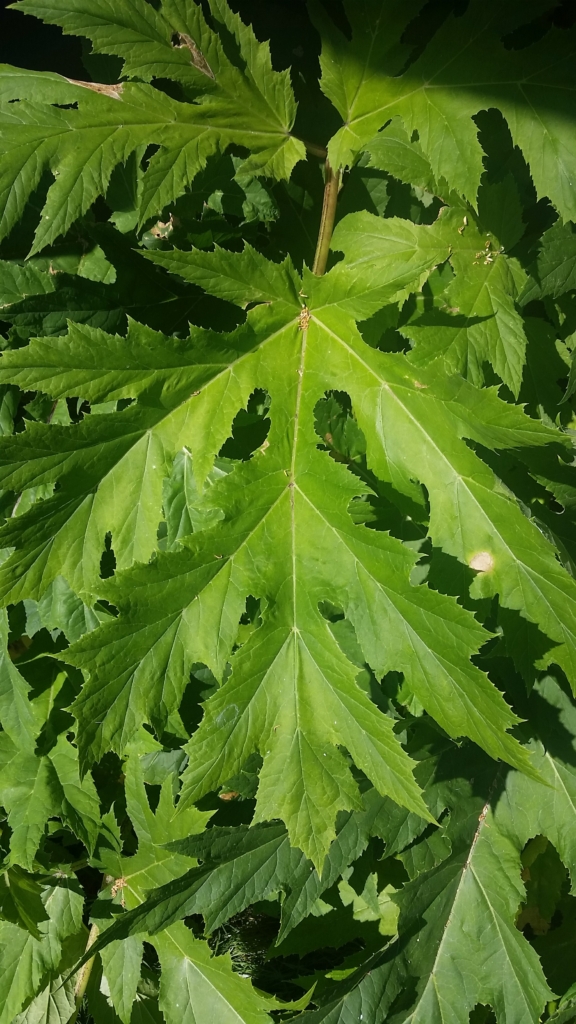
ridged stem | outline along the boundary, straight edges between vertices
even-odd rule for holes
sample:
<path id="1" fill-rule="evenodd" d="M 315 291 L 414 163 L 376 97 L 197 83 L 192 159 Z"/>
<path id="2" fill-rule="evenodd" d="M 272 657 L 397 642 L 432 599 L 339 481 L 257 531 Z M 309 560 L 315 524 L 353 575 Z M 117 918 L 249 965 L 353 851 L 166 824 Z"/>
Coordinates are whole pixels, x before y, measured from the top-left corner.
<path id="1" fill-rule="evenodd" d="M 320 226 L 313 268 L 313 274 L 320 276 L 325 273 L 334 225 L 337 201 L 340 184 L 340 170 L 334 171 L 327 158 L 325 166 L 325 182 L 323 206 Z"/>
<path id="2" fill-rule="evenodd" d="M 72 1015 L 69 1019 L 68 1024 L 76 1024 L 77 1019 L 89 981 L 95 959 L 93 956 L 80 968 L 74 989 L 75 1009 Z M 86 953 L 96 940 L 99 934 L 99 925 L 93 924 L 90 929 L 86 945 Z"/>

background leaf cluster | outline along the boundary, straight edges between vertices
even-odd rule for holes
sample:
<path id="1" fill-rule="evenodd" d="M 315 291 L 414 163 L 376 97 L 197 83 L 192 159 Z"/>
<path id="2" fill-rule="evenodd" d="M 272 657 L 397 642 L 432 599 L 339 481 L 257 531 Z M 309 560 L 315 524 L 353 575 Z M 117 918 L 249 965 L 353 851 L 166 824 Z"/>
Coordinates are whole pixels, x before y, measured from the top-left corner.
<path id="1" fill-rule="evenodd" d="M 437 1024 L 569 1022 L 576 1017 L 576 707 L 576 478 L 574 469 L 576 309 L 574 14 L 566 3 L 392 0 L 277 2 L 209 0 L 22 0 L 4 14 L 7 40 L 0 69 L 0 598 L 0 1024 L 198 1024 L 281 1021 Z M 311 271 L 322 212 L 326 157 L 340 185 L 327 273 Z"/>

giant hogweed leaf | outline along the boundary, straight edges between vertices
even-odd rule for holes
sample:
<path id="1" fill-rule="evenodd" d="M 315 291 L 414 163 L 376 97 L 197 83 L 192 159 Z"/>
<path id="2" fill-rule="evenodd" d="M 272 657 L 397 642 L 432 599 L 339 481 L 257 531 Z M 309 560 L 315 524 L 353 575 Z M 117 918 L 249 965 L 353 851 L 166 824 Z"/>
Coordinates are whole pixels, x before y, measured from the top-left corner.
<path id="1" fill-rule="evenodd" d="M 527 342 L 522 319 L 514 305 L 526 280 L 526 276 L 517 261 L 504 255 L 491 235 L 482 234 L 470 215 L 470 222 L 458 231 L 454 228 L 450 233 L 451 248 L 450 261 L 456 275 L 443 294 L 445 305 L 456 315 L 453 321 L 448 313 L 433 311 L 399 329 L 402 334 L 416 342 L 416 347 L 409 359 L 417 366 L 426 365 L 440 356 L 449 372 L 460 372 L 478 386 L 483 383 L 483 362 L 490 362 L 498 375 L 516 396 L 520 390 Z"/>
<path id="2" fill-rule="evenodd" d="M 524 287 L 521 297 L 522 304 L 549 295 L 555 298 L 576 288 L 576 232 L 572 223 L 563 223 L 559 221 L 542 236 L 541 248 L 535 265 L 531 267 L 531 277 Z"/>
<path id="3" fill-rule="evenodd" d="M 130 1024 L 133 1006 L 136 999 L 138 983 L 140 979 L 143 950 L 142 940 L 132 936 L 120 943 L 111 944 L 101 951 L 102 968 L 104 977 L 108 985 L 111 1000 L 116 1012 L 124 1024 Z"/>
<path id="4" fill-rule="evenodd" d="M 68 884 L 46 887 L 42 897 L 48 917 L 47 921 L 39 923 L 41 938 L 37 939 L 24 929 L 6 921 L 0 922 L 0 1024 L 11 1024 L 24 1005 L 40 991 L 50 979 L 50 974 L 57 975 L 59 966 L 64 970 L 69 969 L 85 944 L 86 933 L 82 923 L 83 899 L 81 894 Z M 64 941 L 79 935 L 81 939 L 79 946 L 63 949 Z"/>
<path id="5" fill-rule="evenodd" d="M 565 218 L 576 218 L 573 183 L 576 170 L 576 152 L 571 124 L 573 96 L 576 85 L 573 68 L 574 32 L 552 29 L 536 44 L 519 49 L 506 48 L 502 38 L 528 18 L 523 5 L 514 1 L 504 11 L 498 0 L 477 0 L 469 5 L 464 15 L 450 14 L 419 57 L 400 75 L 407 53 L 398 43 L 404 27 L 422 5 L 418 2 L 407 4 L 376 0 L 357 3 L 350 0 L 344 6 L 353 31 L 352 45 L 325 17 L 320 21 L 323 40 L 321 87 L 343 117 L 344 125 L 329 144 L 329 157 L 334 166 L 350 166 L 367 143 L 393 117 L 400 114 L 410 137 L 417 130 L 422 151 L 429 160 L 436 182 L 442 178 L 474 204 L 482 172 L 482 152 L 472 117 L 480 110 L 498 107 L 506 118 L 515 144 L 525 153 L 539 197 L 548 195 Z M 537 117 L 539 130 L 533 130 Z"/>
<path id="6" fill-rule="evenodd" d="M 80 779 L 76 752 L 63 734 L 54 746 L 46 755 L 36 756 L 32 750 L 19 750 L 15 747 L 6 758 L 0 772 L 0 799 L 8 814 L 8 822 L 12 830 L 10 845 L 10 860 L 32 871 L 35 856 L 49 818 L 59 816 L 86 845 L 91 851 L 94 847 L 100 826 L 100 813 L 98 797 L 90 774 Z"/>
<path id="7" fill-rule="evenodd" d="M 393 854 L 407 845 L 427 827 L 427 821 L 395 804 L 372 788 L 362 795 L 363 810 L 339 816 L 335 837 L 319 874 L 300 851 L 290 846 L 286 828 L 279 822 L 269 822 L 233 828 L 213 827 L 198 836 L 188 836 L 170 844 L 172 850 L 199 859 L 202 863 L 150 894 L 143 904 L 128 915 L 123 915 L 98 943 L 97 949 L 105 949 L 105 943 L 145 930 L 154 933 L 193 913 L 203 913 L 207 931 L 211 932 L 259 898 L 267 898 L 277 893 L 283 893 L 280 930 L 276 941 L 277 946 L 313 910 L 320 896 L 335 883 L 349 865 L 363 853 L 372 834 L 385 840 L 387 854 Z M 446 805 L 442 783 L 435 778 L 438 754 L 422 758 L 415 770 L 416 779 L 423 787 L 427 806 L 438 815 Z M 187 811 L 175 817 L 183 834 Z"/>
<path id="8" fill-rule="evenodd" d="M 320 599 L 338 600 L 355 626 L 368 659 L 380 675 L 393 668 L 406 672 L 421 702 L 452 735 L 469 735 L 493 754 L 528 767 L 516 744 L 504 731 L 516 721 L 494 688 L 468 660 L 486 636 L 473 619 L 451 600 L 407 582 L 414 557 L 393 538 L 353 525 L 346 505 L 363 487 L 316 448 L 312 410 L 326 388 L 327 375 L 322 364 L 332 341 L 326 327 L 302 330 L 294 323 L 284 331 L 281 346 L 261 348 L 258 380 L 272 395 L 272 428 L 267 449 L 211 488 L 210 502 L 224 511 L 224 522 L 186 541 L 187 551 L 159 556 L 150 567 L 139 569 L 102 588 L 123 613 L 118 621 L 82 640 L 66 657 L 91 671 L 92 678 L 74 706 L 82 724 L 85 758 L 98 757 L 108 744 L 120 750 L 143 719 L 152 716 L 159 725 L 178 703 L 190 665 L 202 660 L 220 677 L 235 639 L 246 595 L 263 597 L 269 609 L 263 625 L 233 659 L 234 670 L 228 683 L 208 702 L 204 723 L 191 741 L 183 801 L 195 800 L 230 777 L 255 748 L 264 755 L 257 808 L 258 820 L 281 815 L 287 822 L 291 838 L 318 864 L 332 837 L 336 811 L 356 806 L 357 796 L 334 744 L 342 742 L 379 790 L 424 815 L 428 814 L 416 799 L 397 748 L 381 717 L 353 683 L 355 673 L 317 610 Z M 558 435 L 470 387 L 458 403 L 464 382 L 457 382 L 434 407 L 443 430 L 473 459 L 477 475 L 487 470 L 457 437 L 468 430 L 488 444 L 542 443 Z M 402 359 L 372 352 L 373 358 L 384 360 L 386 379 L 378 388 L 403 396 L 407 387 L 417 407 L 426 384 L 408 377 Z M 290 775 L 295 789 L 280 801 L 276 774 Z M 341 356 L 354 376 L 352 347 L 342 338 Z M 339 310 L 327 306 L 325 316 L 343 318 Z M 354 288 L 358 272 L 354 265 L 351 274 Z"/>
<path id="9" fill-rule="evenodd" d="M 37 927 L 39 923 L 48 919 L 42 900 L 43 887 L 38 879 L 16 866 L 11 866 L 3 871 L 3 876 L 0 882 L 0 912 L 2 919 L 13 923 L 25 928 L 37 939 L 41 937 Z"/>
<path id="10" fill-rule="evenodd" d="M 151 251 L 145 254 L 148 259 L 187 280 L 199 285 L 210 294 L 243 306 L 251 302 L 285 301 L 290 304 L 301 304 L 298 295 L 300 283 L 289 256 L 281 265 L 272 263 L 247 243 L 241 255 L 217 247 L 211 252 L 196 250 L 185 252 L 175 249 L 168 251 Z"/>
<path id="11" fill-rule="evenodd" d="M 393 1001 L 397 998 L 392 1019 L 415 1024 L 459 1024 L 477 1003 L 492 1005 L 498 1018 L 514 1024 L 537 1023 L 551 994 L 534 950 L 515 925 L 518 909 L 525 898 L 520 855 L 529 838 L 543 834 L 553 843 L 574 878 L 576 851 L 573 829 L 567 823 L 573 821 L 576 791 L 574 760 L 576 721 L 573 703 L 551 676 L 536 684 L 531 700 L 531 717 L 543 739 L 531 742 L 545 786 L 512 770 L 503 783 L 497 779 L 487 800 L 474 794 L 472 779 L 460 795 L 458 810 L 448 828 L 454 850 L 448 859 L 407 885 L 394 899 L 400 904 L 399 941 L 366 963 L 338 992 L 337 987 L 327 994 L 324 1007 L 307 1015 L 312 1024 L 340 1024 L 360 1018 L 379 1024 L 387 1019 Z"/>
<path id="12" fill-rule="evenodd" d="M 201 1024 L 212 1014 L 228 1024 L 263 1024 L 270 1020 L 266 1010 L 274 1005 L 255 992 L 248 981 L 233 972 L 229 956 L 213 957 L 207 943 L 194 938 L 183 924 L 177 923 L 149 940 L 156 946 L 162 967 L 160 1005 L 168 1024 L 178 1024 L 182 1021 Z M 107 853 L 105 863 L 107 873 L 114 879 L 123 878 L 122 897 L 127 909 L 133 910 L 142 904 L 146 891 L 155 888 L 184 873 L 194 861 L 159 845 L 202 830 L 209 815 L 193 808 L 176 815 L 170 791 L 170 780 L 163 786 L 159 804 L 155 812 L 150 811 L 138 760 L 132 757 L 128 761 L 127 778 L 127 804 L 139 841 L 138 853 L 131 858 L 119 858 Z M 114 957 L 120 956 L 120 947 L 127 941 L 133 946 L 132 956 L 141 956 L 141 941 L 132 937 L 119 942 L 99 941 L 97 948 L 103 948 L 106 974 L 112 977 L 115 1004 L 118 1013 L 126 1001 L 121 981 L 114 966 Z M 94 909 L 94 919 L 98 921 L 106 899 L 101 899 Z M 103 920 L 108 923 L 107 914 L 102 914 Z"/>
<path id="13" fill-rule="evenodd" d="M 358 421 L 366 436 L 368 461 L 379 478 L 389 481 L 396 489 L 419 500 L 412 480 L 419 479 L 429 491 L 431 509 L 430 534 L 434 543 L 480 572 L 472 587 L 473 596 L 487 596 L 498 592 L 503 605 L 517 610 L 540 625 L 544 632 L 558 644 L 548 658 L 560 663 L 576 687 L 574 629 L 576 610 L 574 582 L 556 560 L 554 548 L 521 512 L 512 496 L 458 437 L 468 437 L 488 447 L 513 447 L 546 441 L 540 425 L 496 401 L 493 390 L 476 391 L 457 378 L 446 379 L 443 370 L 427 379 L 409 372 L 404 357 L 379 353 L 364 344 L 353 323 L 326 306 L 314 313 L 312 330 L 319 332 L 318 340 L 310 345 L 310 353 L 322 352 L 320 372 L 327 387 L 343 389 L 350 394 Z M 438 400 L 454 415 L 451 427 L 439 412 Z"/>
<path id="14" fill-rule="evenodd" d="M 224 298 L 243 306 L 250 302 L 294 301 L 295 297 L 303 306 L 309 288 L 313 287 L 317 303 L 334 305 L 360 319 L 369 317 L 386 303 L 400 300 L 420 287 L 434 267 L 446 260 L 450 252 L 450 243 L 456 224 L 454 212 L 445 210 L 437 223 L 426 227 L 400 218 L 380 218 L 366 212 L 347 215 L 338 224 L 333 236 L 333 249 L 344 253 L 344 260 L 336 265 L 324 278 L 319 279 L 305 268 L 303 286 L 299 283 L 289 257 L 279 268 L 247 245 L 241 255 L 217 249 L 213 252 L 192 251 L 150 252 L 148 258 L 220 298 Z"/>
<path id="15" fill-rule="evenodd" d="M 127 339 L 110 337 L 102 332 L 71 325 L 68 337 L 53 343 L 37 339 L 28 348 L 5 354 L 0 369 L 1 380 L 39 389 L 56 398 L 78 396 L 95 401 L 142 396 L 139 406 L 67 428 L 36 425 L 6 443 L 0 477 L 5 486 L 19 489 L 59 479 L 57 494 L 4 526 L 3 543 L 17 549 L 0 570 L 0 589 L 5 599 L 38 598 L 57 575 L 63 575 L 77 592 L 91 593 L 98 577 L 104 536 L 111 532 L 118 568 L 149 557 L 156 546 L 156 533 L 161 514 L 162 482 L 177 451 L 185 444 L 194 454 L 194 471 L 200 485 L 229 432 L 234 413 L 245 404 L 258 381 L 259 352 L 282 344 L 282 332 L 300 308 L 297 277 L 289 261 L 276 266 L 248 247 L 239 255 L 224 251 L 163 254 L 154 259 L 218 295 L 242 304 L 257 300 L 274 301 L 271 309 L 251 312 L 247 324 L 223 341 L 222 337 L 194 330 L 189 341 L 168 340 L 140 325 L 130 324 Z M 346 252 L 346 263 L 331 271 L 328 293 L 341 286 L 341 306 L 368 316 L 387 299 L 416 288 L 433 267 L 448 255 L 448 245 L 439 229 L 415 226 L 397 219 L 384 221 L 369 215 L 353 215 L 340 223 L 336 244 Z M 363 230 L 371 231 L 371 258 L 364 259 L 359 243 Z"/>
<path id="16" fill-rule="evenodd" d="M 311 4 L 311 15 L 322 39 L 321 64 L 321 87 L 341 115 L 344 125 L 329 144 L 329 158 L 334 167 L 344 167 L 352 165 L 359 153 L 392 115 L 383 110 L 383 82 L 387 83 L 387 77 L 398 74 L 410 52 L 410 47 L 400 42 L 404 31 L 423 5 L 422 0 L 362 0 L 358 3 L 346 2 L 345 9 L 352 31 L 352 41 L 348 40 L 336 26 L 319 0 Z"/>
<path id="17" fill-rule="evenodd" d="M 75 983 L 73 979 L 66 981 L 61 975 L 49 981 L 47 986 L 43 988 L 22 1013 L 17 1015 L 14 1019 L 13 1024 L 68 1024 L 76 1005 L 74 993 Z"/>
<path id="18" fill-rule="evenodd" d="M 4 543 L 18 548 L 3 565 L 0 587 L 6 600 L 37 598 L 58 575 L 65 577 L 76 592 L 92 593 L 98 577 L 104 537 L 110 531 L 119 567 L 148 558 L 157 545 L 157 527 L 161 518 L 162 480 L 169 475 L 172 458 L 186 444 L 194 454 L 195 475 L 200 486 L 211 468 L 213 459 L 228 435 L 234 415 L 246 402 L 255 385 L 260 346 L 274 343 L 285 328 L 286 317 L 263 309 L 252 314 L 248 323 L 228 338 L 198 331 L 185 341 L 169 339 L 137 324 L 131 326 L 127 340 L 97 331 L 72 325 L 69 336 L 51 344 L 39 339 L 5 370 L 30 386 L 34 380 L 54 396 L 79 395 L 91 401 L 141 395 L 141 401 L 122 412 L 87 418 L 72 427 L 32 424 L 25 432 L 6 441 L 2 478 L 5 485 L 19 489 L 59 479 L 59 492 L 16 519 L 9 519 L 4 528 Z"/>
<path id="19" fill-rule="evenodd" d="M 36 738 L 40 725 L 35 716 L 33 708 L 28 698 L 29 686 L 12 661 L 7 649 L 8 633 L 7 613 L 4 609 L 0 614 L 0 725 L 14 746 L 23 751 L 33 752 Z"/>
<path id="20" fill-rule="evenodd" d="M 47 23 L 61 26 L 67 34 L 84 35 L 92 40 L 94 53 L 116 54 L 124 60 L 123 76 L 148 82 L 155 78 L 167 78 L 178 81 L 193 92 L 212 93 L 218 98 L 220 111 L 236 117 L 249 111 L 254 116 L 257 112 L 269 129 L 274 126 L 286 132 L 294 121 L 296 109 L 288 72 L 275 72 L 272 67 L 268 43 L 259 43 L 251 27 L 243 23 L 239 16 L 231 11 L 226 0 L 211 0 L 210 7 L 213 18 L 235 36 L 244 67 L 237 68 L 227 56 L 217 33 L 208 26 L 199 3 L 180 0 L 164 0 L 156 10 L 143 0 L 134 0 L 128 5 L 119 5 L 110 0 L 97 0 L 96 4 L 81 0 L 53 0 L 39 4 L 31 0 L 15 4 L 16 9 L 40 18 Z M 304 153 L 295 140 L 285 139 L 284 143 L 298 147 L 295 152 Z"/>
<path id="21" fill-rule="evenodd" d="M 380 675 L 391 668 L 406 672 L 420 701 L 451 735 L 469 735 L 496 756 L 517 762 L 519 747 L 504 731 L 516 720 L 494 688 L 469 661 L 487 634 L 451 600 L 407 582 L 414 557 L 391 537 L 353 526 L 346 505 L 363 488 L 316 448 L 312 411 L 327 387 L 345 386 L 358 404 L 360 421 L 372 402 L 392 402 L 386 420 L 372 407 L 371 422 L 386 423 L 388 448 L 401 436 L 408 441 L 401 458 L 394 453 L 392 483 L 411 494 L 420 469 L 421 438 L 411 439 L 410 430 L 423 431 L 432 452 L 428 460 L 436 488 L 445 470 L 437 445 L 446 445 L 468 477 L 482 481 L 490 501 L 494 491 L 494 477 L 458 437 L 465 435 L 488 445 L 540 444 L 561 436 L 461 382 L 413 376 L 402 357 L 387 356 L 367 348 L 343 316 L 341 297 L 364 312 L 379 288 L 388 294 L 407 289 L 411 276 L 418 282 L 439 258 L 436 242 L 423 260 L 415 250 L 414 239 L 431 237 L 423 227 L 395 260 L 395 224 L 381 232 L 377 219 L 362 215 L 345 220 L 335 243 L 345 251 L 345 260 L 323 279 L 306 279 L 313 319 L 310 327 L 283 302 L 251 317 L 274 318 L 276 328 L 257 352 L 258 383 L 272 394 L 273 425 L 267 450 L 212 488 L 212 504 L 223 509 L 224 523 L 187 543 L 188 553 L 159 557 L 153 565 L 101 590 L 126 613 L 104 633 L 97 631 L 74 648 L 68 657 L 91 670 L 92 678 L 76 703 L 84 759 L 97 758 L 111 745 L 120 752 L 143 720 L 152 719 L 159 729 L 179 703 L 190 665 L 201 660 L 220 676 L 229 657 L 246 595 L 264 597 L 270 609 L 262 626 L 235 658 L 233 676 L 209 703 L 204 724 L 193 740 L 185 798 L 192 801 L 229 778 L 255 748 L 266 756 L 259 789 L 258 816 L 285 816 L 292 840 L 318 863 L 333 835 L 335 812 L 355 806 L 358 798 L 336 744 L 342 742 L 380 791 L 422 813 L 408 768 L 386 722 L 353 682 L 355 673 L 316 608 L 319 600 L 337 598 L 355 627 L 368 661 Z M 375 241 L 370 273 L 364 276 L 357 252 L 365 224 L 372 227 Z M 275 775 L 291 771 L 295 787 L 279 809 Z M 569 609 L 564 598 L 559 618 L 568 629 Z M 566 595 L 570 594 L 570 579 L 560 576 Z M 485 548 L 476 546 L 465 558 L 471 560 Z M 506 512 L 516 508 L 506 495 Z M 189 432 L 192 449 L 200 442 Z M 222 256 L 215 252 L 213 273 Z M 388 465 L 380 475 L 390 477 Z"/>
<path id="22" fill-rule="evenodd" d="M 157 77 L 173 79 L 194 90 L 209 90 L 214 88 L 214 74 L 228 64 L 216 34 L 208 28 L 199 5 L 191 4 L 186 12 L 182 3 L 164 3 L 159 11 L 145 2 L 134 2 L 118 5 L 109 0 L 99 0 L 95 3 L 72 3 L 67 0 L 54 0 L 39 4 L 29 0 L 13 5 L 18 11 L 38 17 L 46 23 L 58 25 L 68 34 L 85 36 L 91 40 L 93 53 L 105 53 L 121 57 L 124 61 L 123 76 L 129 78 L 135 77 L 148 82 Z M 182 40 L 174 38 L 181 31 L 191 34 L 199 52 L 195 62 L 193 50 Z M 181 17 L 187 15 L 187 26 L 183 29 Z M 203 67 L 201 57 L 206 61 Z"/>
<path id="23" fill-rule="evenodd" d="M 245 329 L 239 331 L 236 339 L 227 348 L 222 335 L 193 329 L 188 339 L 168 338 L 129 318 L 127 336 L 111 335 L 102 330 L 70 321 L 67 335 L 58 339 L 35 338 L 25 347 L 4 353 L 0 365 L 0 380 L 9 380 L 25 390 L 40 390 L 54 398 L 77 397 L 97 403 L 152 394 L 169 409 L 194 389 L 198 392 L 220 372 L 229 367 L 257 342 L 242 344 Z"/>
<path id="24" fill-rule="evenodd" d="M 207 943 L 197 940 L 182 923 L 178 923 L 151 939 L 159 958 L 162 971 L 160 985 L 159 1004 L 167 1024 L 204 1024 L 211 1016 L 224 1024 L 270 1024 L 271 1018 L 267 1010 L 278 1008 L 278 1004 L 255 991 L 248 981 L 233 971 L 229 955 L 213 957 Z"/>
<path id="25" fill-rule="evenodd" d="M 248 138 L 251 155 L 242 164 L 239 172 L 288 178 L 295 163 L 305 155 L 304 145 L 289 134 L 296 112 L 288 73 L 272 71 L 268 46 L 257 43 L 252 33 L 236 19 L 236 29 L 243 41 L 243 56 L 248 59 L 245 69 L 236 68 L 226 57 L 216 34 L 208 29 L 199 6 L 170 3 L 168 15 L 155 14 L 144 1 L 120 10 L 119 20 L 137 20 L 140 30 L 151 29 L 157 43 L 159 30 L 169 57 L 175 51 L 170 41 L 175 33 L 181 37 L 180 53 L 197 83 L 200 77 L 204 90 L 200 98 L 190 103 L 175 101 L 146 83 L 120 83 L 115 86 L 84 86 L 54 74 L 27 73 L 4 65 L 0 70 L 0 147 L 4 155 L 0 191 L 3 235 L 8 233 L 20 217 L 25 204 L 47 166 L 57 178 L 50 188 L 32 251 L 38 251 L 68 229 L 107 188 L 113 169 L 141 146 L 154 143 L 162 147 L 151 160 L 142 181 L 140 213 L 141 223 L 179 196 L 205 164 L 209 156 L 233 143 L 244 145 Z M 213 68 L 201 57 L 195 38 L 205 47 Z M 153 59 L 147 74 L 137 70 L 139 77 L 151 78 L 156 72 Z M 221 18 L 234 17 L 220 4 Z M 75 104 L 75 109 L 63 109 L 53 104 Z M 67 26 L 74 32 L 74 17 L 67 19 Z M 103 13 L 91 7 L 90 19 Z M 130 48 L 135 40 L 124 37 Z"/>

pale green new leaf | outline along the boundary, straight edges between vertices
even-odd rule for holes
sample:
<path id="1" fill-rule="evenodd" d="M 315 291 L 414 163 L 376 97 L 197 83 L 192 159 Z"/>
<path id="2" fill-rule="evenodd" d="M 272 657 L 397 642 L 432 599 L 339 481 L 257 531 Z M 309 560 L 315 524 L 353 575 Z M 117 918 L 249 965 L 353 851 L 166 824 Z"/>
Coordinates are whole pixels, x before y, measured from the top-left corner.
<path id="1" fill-rule="evenodd" d="M 208 528 L 221 518 L 219 509 L 199 509 L 201 494 L 194 475 L 193 461 L 190 452 L 184 448 L 175 458 L 170 478 L 165 481 L 163 502 L 167 533 L 166 542 L 166 549 L 176 546 L 183 537 L 199 530 Z M 233 462 L 223 459 L 215 459 L 214 466 L 207 479 L 209 485 L 232 470 Z"/>
<path id="2" fill-rule="evenodd" d="M 403 125 L 400 117 L 396 116 L 364 147 L 370 156 L 369 166 L 384 170 L 405 183 L 410 184 L 434 193 L 437 188 L 429 162 L 423 153 L 420 144 L 416 139 L 412 140 Z"/>

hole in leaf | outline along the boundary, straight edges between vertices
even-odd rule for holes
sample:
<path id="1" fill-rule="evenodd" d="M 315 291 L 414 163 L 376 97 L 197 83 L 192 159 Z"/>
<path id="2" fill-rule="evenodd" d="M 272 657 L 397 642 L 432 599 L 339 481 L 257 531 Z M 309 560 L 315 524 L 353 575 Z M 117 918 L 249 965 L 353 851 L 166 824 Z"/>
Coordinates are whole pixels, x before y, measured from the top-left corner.
<path id="1" fill-rule="evenodd" d="M 105 547 L 101 558 L 100 569 L 100 577 L 105 580 L 114 574 L 116 567 L 116 560 L 112 545 L 111 533 L 107 533 L 105 540 Z"/>
<path id="2" fill-rule="evenodd" d="M 526 899 L 520 906 L 515 926 L 529 939 L 547 935 L 551 929 L 563 897 L 568 895 L 570 887 L 568 873 L 554 845 L 544 835 L 537 835 L 528 841 L 521 854 L 522 877 L 526 890 Z"/>
<path id="3" fill-rule="evenodd" d="M 471 1011 L 469 1019 L 470 1024 L 496 1024 L 496 1018 L 491 1007 L 483 1004 L 477 1004 L 475 1008 Z"/>
<path id="4" fill-rule="evenodd" d="M 359 461 L 366 451 L 366 443 L 364 435 L 354 418 L 350 397 L 344 392 L 332 391 L 326 393 L 325 398 L 320 400 L 314 409 L 316 434 L 322 439 L 323 445 L 319 446 L 330 452 L 335 461 L 342 462 L 348 465 L 354 461 Z"/>
<path id="5" fill-rule="evenodd" d="M 179 709 L 180 718 L 189 735 L 193 733 L 200 723 L 203 713 L 202 705 L 218 688 L 218 682 L 209 668 L 201 663 L 197 663 L 191 668 L 190 680 L 185 689 Z"/>
<path id="6" fill-rule="evenodd" d="M 346 392 L 330 391 L 315 406 L 315 429 L 321 441 L 317 448 L 328 453 L 334 461 L 342 463 L 374 493 L 360 495 L 352 499 L 347 510 L 357 525 L 363 524 L 373 529 L 386 530 L 407 543 L 421 544 L 426 535 L 426 529 L 422 524 L 428 517 L 427 507 L 423 501 L 421 507 L 410 498 L 398 492 L 389 484 L 378 479 L 368 466 L 366 455 L 366 442 L 364 434 L 355 418 L 350 397 Z"/>
<path id="7" fill-rule="evenodd" d="M 256 450 L 266 441 L 270 427 L 270 420 L 268 414 L 270 406 L 270 397 L 267 392 L 262 389 L 256 389 L 249 398 L 246 409 L 240 410 L 237 414 L 232 425 L 232 433 L 220 450 L 219 456 L 240 461 L 247 461 Z"/>

